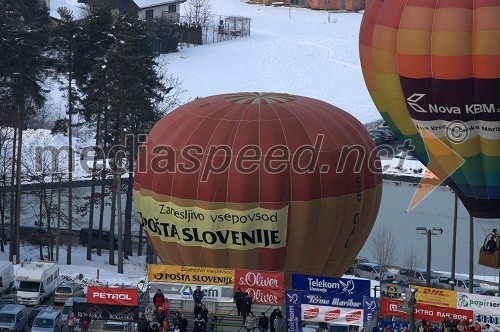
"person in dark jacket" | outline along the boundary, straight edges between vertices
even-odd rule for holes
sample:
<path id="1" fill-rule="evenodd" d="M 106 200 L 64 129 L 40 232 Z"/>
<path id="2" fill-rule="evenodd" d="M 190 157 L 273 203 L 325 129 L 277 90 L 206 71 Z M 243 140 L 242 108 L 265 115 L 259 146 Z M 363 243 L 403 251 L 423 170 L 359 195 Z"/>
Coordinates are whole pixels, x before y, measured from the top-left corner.
<path id="1" fill-rule="evenodd" d="M 192 295 L 194 301 L 196 306 L 200 303 L 202 302 L 203 296 L 204 295 L 202 289 L 201 291 L 201 286 L 197 286 L 195 290 Z"/>
<path id="2" fill-rule="evenodd" d="M 207 329 L 208 315 L 209 311 L 208 310 L 204 304 L 201 304 L 201 316 L 204 320 L 204 331 L 208 330 Z"/>
<path id="3" fill-rule="evenodd" d="M 269 324 L 269 320 L 267 316 L 266 316 L 264 312 L 263 312 L 260 317 L 258 323 L 258 327 L 260 332 L 265 332 L 268 330 Z"/>
<path id="4" fill-rule="evenodd" d="M 184 314 L 181 314 L 178 320 L 178 325 L 180 332 L 187 332 L 188 326 L 188 321 L 185 317 Z"/>
<path id="5" fill-rule="evenodd" d="M 252 298 L 249 296 L 248 292 L 243 293 L 245 294 L 244 298 L 242 300 L 242 307 L 241 307 L 243 318 L 243 322 L 245 325 L 246 319 L 246 318 L 251 311 L 252 302 Z"/>
<path id="6" fill-rule="evenodd" d="M 203 313 L 202 312 L 202 310 L 201 303 L 198 303 L 195 307 L 193 311 L 195 319 L 198 315 L 199 314 Z"/>
<path id="7" fill-rule="evenodd" d="M 143 313 L 139 319 L 138 324 L 138 332 L 148 332 L 150 328 L 149 323 L 149 322 L 146 317 L 144 313 Z"/>
<path id="8" fill-rule="evenodd" d="M 278 313 L 279 308 L 276 308 L 271 314 L 269 319 L 271 323 L 270 328 L 270 332 L 275 332 L 274 323 L 274 321 Z"/>
<path id="9" fill-rule="evenodd" d="M 201 313 L 199 314 L 198 314 L 194 321 L 194 331 L 197 332 L 204 332 L 205 321 L 204 320 L 202 317 Z"/>
<path id="10" fill-rule="evenodd" d="M 242 312 L 241 311 L 242 301 L 244 297 L 244 293 L 242 292 L 240 287 L 238 287 L 236 292 L 234 294 L 233 299 L 235 303 L 237 310 L 237 315 L 240 316 L 241 316 Z"/>

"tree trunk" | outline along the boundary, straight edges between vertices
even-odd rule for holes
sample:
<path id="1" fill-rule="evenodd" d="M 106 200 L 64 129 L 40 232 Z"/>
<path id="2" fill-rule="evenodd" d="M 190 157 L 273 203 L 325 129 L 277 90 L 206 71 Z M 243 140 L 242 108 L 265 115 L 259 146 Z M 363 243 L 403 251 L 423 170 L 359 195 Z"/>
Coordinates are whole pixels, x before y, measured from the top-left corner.
<path id="1" fill-rule="evenodd" d="M 24 109 L 18 105 L 18 136 L 16 168 L 16 216 L 15 221 L 16 219 L 16 264 L 20 264 L 20 223 L 21 201 L 21 177 L 22 167 L 21 163 L 22 149 L 22 140 L 23 134 L 22 129 L 23 117 Z"/>
<path id="2" fill-rule="evenodd" d="M 115 265 L 114 244 L 115 219 L 116 213 L 115 214 L 116 208 L 116 177 L 114 177 L 112 182 L 111 189 L 111 209 L 110 228 L 109 233 L 110 231 L 109 246 L 109 264 L 111 265 Z"/>
<path id="3" fill-rule="evenodd" d="M 43 202 L 44 198 L 43 197 L 44 191 L 43 184 L 38 184 L 42 186 L 41 187 L 39 194 L 39 210 L 38 231 L 39 240 L 38 238 L 39 243 L 39 248 L 40 260 L 44 261 L 43 250 L 43 244 L 44 236 L 42 232 L 43 214 Z"/>
<path id="4" fill-rule="evenodd" d="M 140 226 L 138 237 L 138 247 L 137 254 L 138 256 L 142 256 L 142 251 L 143 229 L 141 222 L 139 228 Z"/>
<path id="5" fill-rule="evenodd" d="M 97 251 L 97 255 L 101 257 L 102 249 L 102 235 L 103 227 L 104 209 L 105 203 L 106 181 L 106 173 L 108 156 L 107 147 L 107 118 L 106 111 L 104 111 L 104 132 L 102 142 L 102 146 L 104 154 L 103 164 L 103 168 L 101 174 L 101 189 L 100 204 L 99 227 L 98 238 Z"/>
<path id="6" fill-rule="evenodd" d="M 9 261 L 14 262 L 15 247 L 14 242 L 15 244 L 15 228 L 14 230 L 15 224 L 15 180 L 14 173 L 15 175 L 16 157 L 16 151 L 17 133 L 17 129 L 15 126 L 13 135 L 12 152 L 11 174 L 10 201 L 10 232 L 9 236 L 10 240 L 9 257 Z"/>
<path id="7" fill-rule="evenodd" d="M 90 207 L 88 228 L 87 241 L 87 260 L 92 260 L 92 253 L 91 248 L 92 250 L 93 226 L 94 211 L 95 203 L 95 191 L 96 171 L 98 154 L 96 150 L 94 150 L 94 156 L 93 161 L 91 182 Z M 100 141 L 99 140 L 100 116 L 98 117 L 96 127 L 97 127 L 96 140 L 96 149 Z"/>
<path id="8" fill-rule="evenodd" d="M 61 211 L 61 176 L 59 173 L 58 178 L 58 201 L 57 220 L 56 240 L 56 261 L 59 262 L 59 247 L 61 242 L 60 239 L 60 231 Z"/>
<path id="9" fill-rule="evenodd" d="M 125 259 L 133 255 L 132 250 L 132 213 L 133 191 L 133 152 L 134 148 L 132 143 L 127 156 L 128 160 L 128 170 L 129 176 L 128 180 L 126 196 L 125 217 L 125 229 L 124 236 L 125 242 L 124 249 Z"/>
<path id="10" fill-rule="evenodd" d="M 68 155 L 69 162 L 68 163 L 68 197 L 69 195 L 68 204 L 68 227 L 67 250 L 67 255 L 66 264 L 71 266 L 72 262 L 72 216 L 73 204 L 72 200 L 73 192 L 72 184 L 73 162 L 73 156 L 72 133 L 72 112 L 73 108 L 72 91 L 72 70 L 71 59 L 69 63 L 68 74 L 68 142 L 69 146 Z"/>

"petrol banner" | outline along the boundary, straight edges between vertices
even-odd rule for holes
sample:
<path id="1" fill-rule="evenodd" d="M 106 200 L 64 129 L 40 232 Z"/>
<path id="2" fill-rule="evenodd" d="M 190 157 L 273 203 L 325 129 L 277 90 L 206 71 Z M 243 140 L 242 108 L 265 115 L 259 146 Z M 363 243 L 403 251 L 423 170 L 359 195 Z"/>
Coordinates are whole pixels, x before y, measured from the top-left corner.
<path id="1" fill-rule="evenodd" d="M 463 319 L 467 320 L 475 318 L 471 310 L 467 310 L 428 305 L 418 303 L 418 304 L 414 309 L 415 319 L 422 320 L 424 319 L 431 322 L 435 322 L 439 323 L 443 321 L 444 317 L 450 317 L 457 320 Z M 404 301 L 400 300 L 381 298 L 381 305 L 380 312 L 382 316 L 395 316 L 405 318 L 409 318 L 409 310 Z"/>
<path id="2" fill-rule="evenodd" d="M 345 325 L 353 325 L 362 327 L 363 323 L 364 309 L 343 308 L 339 307 L 321 306 L 317 305 L 301 304 L 302 312 L 302 322 L 318 322 L 335 323 Z"/>
<path id="3" fill-rule="evenodd" d="M 115 305 L 130 306 L 138 306 L 138 292 L 136 288 L 116 288 L 106 287 L 92 286 L 88 286 L 87 291 L 87 302 L 95 304 Z"/>
<path id="4" fill-rule="evenodd" d="M 429 305 L 446 307 L 451 308 L 456 308 L 456 304 L 457 292 L 455 291 L 439 289 L 420 286 L 414 286 L 413 288 L 419 290 L 414 294 L 418 304 L 422 304 Z"/>
<path id="5" fill-rule="evenodd" d="M 285 294 L 286 314 L 285 313 L 286 332 L 302 332 L 301 305 L 301 291 L 291 290 L 287 290 Z"/>
<path id="6" fill-rule="evenodd" d="M 368 280 L 326 277 L 298 274 L 292 274 L 292 288 L 295 289 L 313 293 L 324 293 L 322 294 L 330 293 L 338 295 L 348 295 L 359 296 L 361 297 L 370 295 L 370 281 Z"/>
<path id="7" fill-rule="evenodd" d="M 201 285 L 216 285 L 223 286 L 234 285 L 234 270 L 230 269 L 214 268 L 207 268 L 187 266 L 168 265 L 150 264 L 148 267 L 148 282 L 164 282 L 177 283 Z"/>
<path id="8" fill-rule="evenodd" d="M 245 270 L 235 270 L 234 275 L 234 292 L 239 286 L 243 292 L 248 292 L 249 296 L 253 299 L 252 303 L 256 304 L 283 305 L 284 281 L 284 272 L 278 272 L 257 271 Z"/>
<path id="9" fill-rule="evenodd" d="M 195 285 L 189 284 L 176 283 L 154 282 L 150 284 L 150 298 L 152 299 L 157 290 L 160 289 L 165 296 L 170 299 L 187 300 L 193 300 L 192 294 L 196 287 Z M 204 295 L 203 297 L 203 301 L 212 302 L 233 302 L 233 286 L 206 285 L 202 285 L 201 289 Z"/>
<path id="10" fill-rule="evenodd" d="M 496 316 L 500 316 L 500 297 L 487 296 L 467 293 L 459 292 L 457 295 L 457 308 L 472 310 L 477 314 L 491 315 Z"/>
<path id="11" fill-rule="evenodd" d="M 73 307 L 73 311 L 77 320 L 77 321 L 81 318 L 86 314 L 88 314 L 92 320 L 110 320 L 130 322 L 137 322 L 139 318 L 138 315 L 138 306 L 105 305 L 99 304 L 86 303 L 82 303 L 76 302 Z"/>
<path id="12" fill-rule="evenodd" d="M 343 307 L 356 308 L 363 309 L 363 297 L 348 295 L 337 295 L 328 293 L 326 294 L 316 293 L 302 292 L 302 303 L 304 304 L 319 305 L 335 307 Z"/>

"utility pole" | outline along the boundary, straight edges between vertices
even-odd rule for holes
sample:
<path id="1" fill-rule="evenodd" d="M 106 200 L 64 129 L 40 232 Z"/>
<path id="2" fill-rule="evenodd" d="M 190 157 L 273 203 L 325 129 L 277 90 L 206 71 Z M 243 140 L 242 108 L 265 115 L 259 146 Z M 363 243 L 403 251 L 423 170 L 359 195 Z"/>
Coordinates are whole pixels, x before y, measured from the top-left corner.
<path id="1" fill-rule="evenodd" d="M 458 201 L 458 197 L 457 193 L 455 193 L 454 198 L 454 209 L 453 230 L 453 234 L 452 251 L 452 255 L 451 276 L 451 280 L 454 282 L 451 284 L 451 290 L 454 290 L 455 273 L 456 265 L 456 253 L 457 231 L 457 225 Z"/>
<path id="2" fill-rule="evenodd" d="M 431 237 L 434 235 L 439 235 L 443 233 L 443 232 L 442 228 L 435 227 L 431 229 L 427 229 L 426 227 L 417 227 L 416 229 L 418 234 L 426 235 L 427 237 L 427 257 L 426 278 L 426 287 L 430 287 L 431 264 Z"/>
<path id="3" fill-rule="evenodd" d="M 469 293 L 473 293 L 473 273 L 474 265 L 473 261 L 474 247 L 474 240 L 473 217 L 471 214 L 469 220 L 470 235 L 469 244 L 470 242 L 469 255 Z"/>

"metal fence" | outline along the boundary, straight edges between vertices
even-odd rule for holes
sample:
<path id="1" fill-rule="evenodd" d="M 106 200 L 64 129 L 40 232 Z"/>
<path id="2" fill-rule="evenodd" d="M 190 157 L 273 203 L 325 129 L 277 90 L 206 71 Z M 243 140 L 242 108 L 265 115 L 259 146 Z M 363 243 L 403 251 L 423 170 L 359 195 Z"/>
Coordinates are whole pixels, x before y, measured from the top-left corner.
<path id="1" fill-rule="evenodd" d="M 250 36 L 250 18 L 237 16 L 228 16 L 224 17 L 220 16 L 218 23 L 213 23 L 203 26 L 204 27 L 190 25 L 186 21 L 180 24 L 188 25 L 180 35 L 179 49 L 188 48 L 194 46 L 216 43 L 243 37 Z M 182 17 L 180 22 L 183 22 Z"/>

